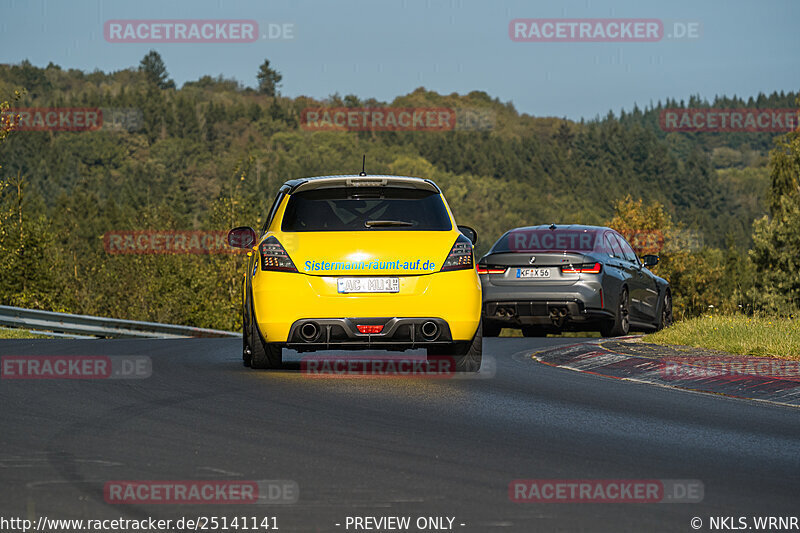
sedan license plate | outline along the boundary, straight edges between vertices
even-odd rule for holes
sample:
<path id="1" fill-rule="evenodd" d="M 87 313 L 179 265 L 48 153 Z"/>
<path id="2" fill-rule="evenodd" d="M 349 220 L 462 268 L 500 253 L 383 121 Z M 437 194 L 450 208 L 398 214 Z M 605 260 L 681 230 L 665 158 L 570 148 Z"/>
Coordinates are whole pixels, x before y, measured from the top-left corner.
<path id="1" fill-rule="evenodd" d="M 516 278 L 535 278 L 539 279 L 544 278 L 550 278 L 550 269 L 546 268 L 516 268 Z"/>
<path id="2" fill-rule="evenodd" d="M 337 278 L 337 284 L 338 292 L 343 294 L 356 293 L 399 293 L 399 278 L 395 277 L 358 277 L 356 278 Z"/>

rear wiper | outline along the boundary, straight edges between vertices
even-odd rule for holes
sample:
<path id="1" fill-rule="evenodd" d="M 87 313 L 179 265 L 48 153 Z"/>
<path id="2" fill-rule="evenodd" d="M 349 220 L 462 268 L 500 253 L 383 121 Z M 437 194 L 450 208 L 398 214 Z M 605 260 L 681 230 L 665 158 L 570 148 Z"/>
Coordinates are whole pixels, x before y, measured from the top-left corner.
<path id="1" fill-rule="evenodd" d="M 402 226 L 411 226 L 414 224 L 406 221 L 392 220 L 369 220 L 364 223 L 367 228 L 376 227 Z"/>

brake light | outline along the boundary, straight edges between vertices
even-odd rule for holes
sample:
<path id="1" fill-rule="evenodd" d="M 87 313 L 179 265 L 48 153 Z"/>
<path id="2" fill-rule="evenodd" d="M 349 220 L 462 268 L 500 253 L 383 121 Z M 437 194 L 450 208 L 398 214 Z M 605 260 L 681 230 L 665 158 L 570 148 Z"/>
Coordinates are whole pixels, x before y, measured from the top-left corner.
<path id="1" fill-rule="evenodd" d="M 383 325 L 357 325 L 358 331 L 363 334 L 376 334 L 381 333 L 384 327 Z"/>
<path id="2" fill-rule="evenodd" d="M 298 272 L 288 254 L 278 240 L 274 236 L 270 236 L 260 244 L 259 248 L 261 261 L 261 269 L 271 271 Z"/>
<path id="3" fill-rule="evenodd" d="M 465 236 L 459 235 L 449 253 L 440 271 L 447 271 L 469 269 L 473 268 L 473 245 Z"/>
<path id="4" fill-rule="evenodd" d="M 602 265 L 599 263 L 595 263 L 593 264 L 567 265 L 561 267 L 562 273 L 569 274 L 585 273 L 588 274 L 599 274 L 602 269 Z"/>
<path id="5" fill-rule="evenodd" d="M 503 274 L 506 272 L 506 268 L 490 267 L 483 265 L 477 265 L 477 270 L 478 274 Z"/>

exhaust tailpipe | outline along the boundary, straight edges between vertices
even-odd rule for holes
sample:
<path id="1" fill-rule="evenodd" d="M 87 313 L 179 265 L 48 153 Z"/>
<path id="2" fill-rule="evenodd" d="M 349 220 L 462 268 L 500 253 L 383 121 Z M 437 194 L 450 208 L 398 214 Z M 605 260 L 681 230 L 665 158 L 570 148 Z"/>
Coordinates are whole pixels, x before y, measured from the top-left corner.
<path id="1" fill-rule="evenodd" d="M 554 307 L 549 309 L 549 317 L 553 324 L 555 328 L 560 328 L 563 324 L 565 320 L 567 313 L 566 308 L 556 308 Z"/>
<path id="2" fill-rule="evenodd" d="M 307 322 L 302 325 L 300 329 L 300 333 L 304 340 L 308 342 L 314 341 L 317 337 L 319 333 L 319 329 L 316 323 L 312 322 Z"/>
<path id="3" fill-rule="evenodd" d="M 439 326 L 435 322 L 431 321 L 426 321 L 421 325 L 420 329 L 423 336 L 426 340 L 434 340 L 438 337 L 439 333 Z"/>

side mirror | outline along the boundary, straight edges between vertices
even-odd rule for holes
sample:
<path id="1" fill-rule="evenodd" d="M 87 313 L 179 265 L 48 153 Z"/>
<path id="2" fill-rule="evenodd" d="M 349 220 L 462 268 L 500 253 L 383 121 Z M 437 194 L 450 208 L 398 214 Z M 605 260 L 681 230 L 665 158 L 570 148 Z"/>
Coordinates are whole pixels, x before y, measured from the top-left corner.
<path id="1" fill-rule="evenodd" d="M 472 242 L 473 246 L 477 244 L 477 231 L 471 227 L 462 225 L 458 225 L 457 227 L 460 232 Z"/>
<path id="2" fill-rule="evenodd" d="M 659 261 L 659 257 L 656 255 L 645 255 L 641 258 L 644 266 L 648 268 L 652 267 L 657 265 Z"/>
<path id="3" fill-rule="evenodd" d="M 255 230 L 250 227 L 244 226 L 242 227 L 238 227 L 233 229 L 228 232 L 227 238 L 229 246 L 236 248 L 251 249 L 256 242 L 257 238 Z"/>

